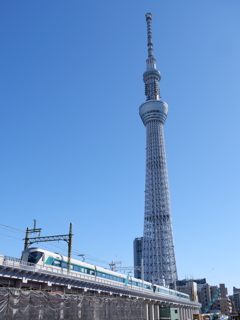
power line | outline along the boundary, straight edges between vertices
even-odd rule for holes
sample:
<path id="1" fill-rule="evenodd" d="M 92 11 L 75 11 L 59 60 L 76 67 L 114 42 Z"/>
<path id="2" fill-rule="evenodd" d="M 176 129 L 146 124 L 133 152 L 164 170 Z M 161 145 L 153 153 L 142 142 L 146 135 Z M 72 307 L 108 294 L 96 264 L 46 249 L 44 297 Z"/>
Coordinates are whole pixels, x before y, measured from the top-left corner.
<path id="1" fill-rule="evenodd" d="M 6 230 L 11 229 L 10 231 L 15 232 L 17 232 L 20 233 L 18 232 L 25 233 L 25 231 L 12 227 L 2 224 L 0 224 L 0 228 L 6 229 L 8 229 Z"/>
<path id="2" fill-rule="evenodd" d="M 83 254 L 86 259 L 89 260 L 96 262 L 107 264 L 108 264 L 110 263 L 106 261 L 90 255 L 86 253 L 82 253 L 84 252 L 78 250 L 78 249 L 73 248 L 73 255 L 79 256 L 77 255 L 82 254 Z M 66 249 L 59 245 L 54 244 L 50 243 L 48 244 L 62 250 L 63 251 L 67 251 Z"/>
<path id="3" fill-rule="evenodd" d="M 18 238 L 8 235 L 1 233 L 0 232 L 1 235 L 12 238 L 19 240 L 23 240 L 19 238 Z"/>
<path id="4" fill-rule="evenodd" d="M 109 265 L 109 262 L 106 261 L 88 254 L 81 251 L 79 249 L 73 248 L 72 251 L 73 255 L 78 256 L 80 254 L 84 255 L 85 259 L 95 262 Z M 18 233 L 25 233 L 25 231 L 17 228 L 2 224 L 0 224 L 0 228 L 13 232 Z M 55 247 L 61 250 L 66 253 L 67 253 L 67 249 L 64 247 L 60 245 L 52 244 L 54 243 L 50 243 L 47 245 Z M 13 237 L 14 236 L 10 236 L 3 234 L 1 234 L 5 236 L 14 238 L 22 241 L 22 239 Z M 45 245 L 40 245 L 49 250 L 49 247 Z M 50 249 L 51 251 L 51 248 Z"/>

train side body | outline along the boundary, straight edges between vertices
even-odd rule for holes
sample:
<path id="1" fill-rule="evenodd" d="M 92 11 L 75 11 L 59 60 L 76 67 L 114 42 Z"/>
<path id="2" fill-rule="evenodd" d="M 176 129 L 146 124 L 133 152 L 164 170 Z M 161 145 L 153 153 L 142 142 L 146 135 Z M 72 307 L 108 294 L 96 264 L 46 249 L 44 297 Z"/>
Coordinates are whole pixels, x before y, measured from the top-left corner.
<path id="1" fill-rule="evenodd" d="M 151 283 L 138 279 L 131 277 L 125 275 L 111 270 L 100 267 L 81 261 L 75 259 L 71 259 L 71 267 L 70 265 L 71 272 L 78 273 L 86 274 L 94 280 L 98 278 L 110 280 L 114 286 L 114 283 L 122 284 L 123 287 L 127 287 L 129 289 L 140 288 L 147 292 L 153 292 L 157 295 L 166 296 L 175 296 L 181 299 L 185 299 L 190 300 L 188 295 L 180 292 L 156 285 L 152 285 Z M 32 264 L 41 267 L 47 266 L 52 268 L 53 272 L 58 269 L 67 269 L 68 263 L 68 257 L 63 255 L 38 248 L 33 247 L 26 249 L 22 252 L 22 256 L 21 260 Z"/>

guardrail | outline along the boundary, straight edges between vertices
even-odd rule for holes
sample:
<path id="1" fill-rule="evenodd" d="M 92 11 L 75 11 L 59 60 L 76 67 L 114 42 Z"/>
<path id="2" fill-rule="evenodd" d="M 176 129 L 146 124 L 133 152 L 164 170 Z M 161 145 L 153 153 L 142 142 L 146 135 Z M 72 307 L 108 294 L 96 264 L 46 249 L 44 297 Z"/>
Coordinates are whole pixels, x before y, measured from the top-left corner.
<path id="1" fill-rule="evenodd" d="M 59 277 L 60 276 L 67 279 L 83 281 L 88 281 L 91 283 L 107 285 L 116 288 L 123 289 L 125 288 L 123 283 L 119 283 L 111 280 L 98 278 L 94 275 L 91 276 L 76 272 L 71 271 L 69 272 L 65 269 L 61 268 L 57 268 L 49 266 L 44 266 L 38 265 L 23 261 L 19 259 L 7 256 L 0 255 L 0 265 L 4 268 L 19 269 L 17 270 L 50 275 Z M 131 287 L 131 291 L 140 292 L 142 291 L 142 287 Z M 130 285 L 126 288 L 129 290 Z"/>
<path id="2" fill-rule="evenodd" d="M 23 261 L 19 259 L 2 255 L 0 255 L 0 269 L 4 269 L 8 268 L 14 270 L 21 271 L 25 271 L 35 273 L 59 277 L 60 276 L 63 278 L 76 281 L 76 280 L 81 281 L 89 282 L 89 284 L 102 285 L 109 287 L 109 291 L 116 289 L 121 289 L 126 292 L 126 290 L 131 293 L 136 295 L 141 296 L 158 299 L 175 303 L 181 303 L 187 305 L 197 305 L 199 304 L 192 301 L 186 301 L 178 297 L 172 296 L 167 295 L 162 293 L 155 293 L 150 290 L 143 289 L 142 287 L 137 287 L 130 285 L 124 288 L 124 283 L 120 283 L 106 279 L 99 278 L 94 275 L 88 275 L 81 273 L 71 271 L 61 268 L 57 268 L 49 266 L 44 266 L 38 265 Z"/>

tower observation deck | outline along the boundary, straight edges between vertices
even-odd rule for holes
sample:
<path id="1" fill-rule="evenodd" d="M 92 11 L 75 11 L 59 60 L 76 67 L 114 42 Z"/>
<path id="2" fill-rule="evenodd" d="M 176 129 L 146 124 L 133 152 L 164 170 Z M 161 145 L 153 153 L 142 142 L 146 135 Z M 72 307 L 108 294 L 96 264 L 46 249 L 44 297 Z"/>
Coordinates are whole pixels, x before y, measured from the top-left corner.
<path id="1" fill-rule="evenodd" d="M 177 273 L 174 249 L 172 226 L 172 221 L 170 205 L 170 200 L 166 159 L 163 128 L 168 112 L 168 105 L 164 102 L 160 100 L 160 89 L 158 83 L 161 79 L 160 73 L 156 67 L 156 61 L 153 54 L 152 29 L 152 14 L 147 12 L 146 17 L 147 24 L 148 58 L 146 61 L 146 70 L 143 75 L 143 80 L 145 84 L 145 88 L 146 102 L 140 105 L 139 112 L 140 116 L 146 128 L 146 169 L 145 202 L 144 227 L 142 256 L 144 267 L 144 278 L 146 281 L 153 282 L 160 285 L 168 285 L 177 281 Z"/>

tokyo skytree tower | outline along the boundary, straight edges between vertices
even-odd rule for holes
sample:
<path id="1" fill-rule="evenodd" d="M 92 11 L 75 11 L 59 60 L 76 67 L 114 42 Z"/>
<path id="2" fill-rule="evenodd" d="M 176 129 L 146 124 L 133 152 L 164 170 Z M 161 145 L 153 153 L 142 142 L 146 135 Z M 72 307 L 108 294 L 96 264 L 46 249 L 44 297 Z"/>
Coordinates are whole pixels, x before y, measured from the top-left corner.
<path id="1" fill-rule="evenodd" d="M 144 280 L 161 285 L 168 285 L 177 281 L 177 273 L 174 249 L 171 212 L 170 207 L 170 200 L 165 148 L 164 141 L 163 126 L 168 113 L 168 105 L 164 102 L 160 100 L 160 89 L 158 83 L 162 77 L 156 67 L 156 61 L 153 54 L 152 29 L 152 14 L 147 12 L 146 17 L 147 24 L 148 56 L 146 63 L 146 70 L 143 75 L 143 80 L 145 84 L 145 88 L 146 102 L 142 104 L 139 109 L 140 116 L 146 128 L 146 172 L 145 195 L 145 208 L 144 223 L 143 246 L 142 254 L 144 269 Z"/>

